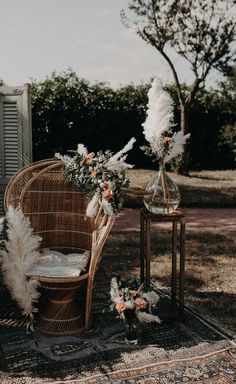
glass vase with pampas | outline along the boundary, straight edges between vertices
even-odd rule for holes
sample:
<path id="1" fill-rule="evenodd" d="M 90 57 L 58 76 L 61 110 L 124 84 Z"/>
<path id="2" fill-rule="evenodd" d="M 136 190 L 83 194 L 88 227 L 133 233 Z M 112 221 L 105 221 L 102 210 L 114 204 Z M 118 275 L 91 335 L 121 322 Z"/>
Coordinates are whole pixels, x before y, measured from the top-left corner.
<path id="1" fill-rule="evenodd" d="M 155 214 L 169 214 L 174 212 L 178 208 L 180 201 L 180 193 L 178 187 L 174 181 L 170 178 L 166 172 L 164 163 L 160 162 L 159 168 L 159 172 L 149 181 L 144 191 L 143 201 L 146 208 L 151 212 Z"/>
<path id="2" fill-rule="evenodd" d="M 161 81 L 155 77 L 148 93 L 148 103 L 147 116 L 145 121 L 142 125 L 145 138 L 149 145 L 140 147 L 146 155 L 155 157 L 155 161 L 159 161 L 159 171 L 148 183 L 145 189 L 143 199 L 145 207 L 151 212 L 155 214 L 171 214 L 178 208 L 180 201 L 180 193 L 178 188 L 174 181 L 170 178 L 166 172 L 165 165 L 175 157 L 181 154 L 187 139 L 189 138 L 190 134 L 184 135 L 182 131 L 173 132 L 174 109 L 173 102 L 169 94 L 163 89 Z"/>

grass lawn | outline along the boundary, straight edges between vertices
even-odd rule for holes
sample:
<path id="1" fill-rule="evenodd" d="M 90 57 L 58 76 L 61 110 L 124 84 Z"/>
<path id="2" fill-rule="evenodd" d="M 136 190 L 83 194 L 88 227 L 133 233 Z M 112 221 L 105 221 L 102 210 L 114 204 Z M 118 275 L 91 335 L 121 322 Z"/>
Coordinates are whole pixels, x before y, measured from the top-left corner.
<path id="1" fill-rule="evenodd" d="M 186 244 L 186 287 L 185 292 L 186 304 L 196 310 L 204 317 L 212 321 L 232 334 L 236 334 L 236 286 L 235 271 L 236 259 L 235 255 L 236 243 L 236 231 L 221 232 L 200 231 L 187 233 Z M 113 273 L 125 275 L 131 274 L 139 277 L 139 232 L 117 232 L 110 235 L 104 250 L 104 255 L 102 259 L 100 272 L 105 276 L 104 282 L 109 290 L 109 282 Z M 152 253 L 151 276 L 157 280 L 160 287 L 165 288 L 170 287 L 171 267 L 171 261 L 170 256 L 171 252 L 170 235 L 169 230 L 155 231 L 152 231 Z"/>
<path id="2" fill-rule="evenodd" d="M 188 177 L 175 174 L 175 173 L 168 172 L 169 176 L 174 180 L 180 189 L 181 197 L 181 206 L 188 207 L 227 207 L 236 206 L 236 170 L 229 170 L 225 171 L 207 171 L 191 172 Z M 126 207 L 138 207 L 142 206 L 142 198 L 143 190 L 148 181 L 156 174 L 156 171 L 144 169 L 133 169 L 128 171 L 128 175 L 130 179 L 130 187 L 124 190 L 125 204 Z"/>
<path id="3" fill-rule="evenodd" d="M 232 334 L 236 334 L 236 280 L 235 276 L 236 264 L 236 231 L 226 230 L 213 231 L 208 229 L 187 232 L 186 239 L 186 287 L 185 292 L 186 304 L 196 310 L 204 317 L 214 322 Z M 236 170 L 232 171 L 211 171 L 191 172 L 189 177 L 182 176 L 170 173 L 171 177 L 175 180 L 181 191 L 182 206 L 189 207 L 236 207 Z M 110 235 L 102 261 L 103 273 L 110 277 L 114 273 L 139 275 L 139 232 L 117 232 Z M 165 288 L 170 286 L 171 254 L 170 234 L 168 230 L 154 231 L 152 233 L 152 259 L 151 272 L 153 277 L 158 281 L 160 286 Z M 128 172 L 131 181 L 130 186 L 125 192 L 126 206 L 131 207 L 143 207 L 142 199 L 143 189 L 148 181 L 157 172 L 149 170 L 133 169 Z M 103 281 L 109 282 L 107 278 Z"/>

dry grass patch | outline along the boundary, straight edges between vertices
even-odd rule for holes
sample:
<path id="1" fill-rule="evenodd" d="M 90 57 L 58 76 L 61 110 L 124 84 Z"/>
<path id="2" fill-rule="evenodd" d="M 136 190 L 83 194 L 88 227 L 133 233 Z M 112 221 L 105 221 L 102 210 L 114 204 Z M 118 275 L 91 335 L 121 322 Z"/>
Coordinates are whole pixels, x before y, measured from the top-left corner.
<path id="1" fill-rule="evenodd" d="M 224 171 L 207 171 L 191 172 L 188 177 L 169 172 L 170 177 L 174 180 L 179 187 L 181 194 L 181 205 L 187 207 L 221 207 L 236 206 L 236 170 L 228 170 Z M 153 170 L 141 169 L 133 169 L 128 171 L 128 175 L 130 179 L 130 184 L 129 188 L 125 190 L 125 205 L 131 207 L 141 207 L 143 190 L 148 182 L 157 172 Z"/>

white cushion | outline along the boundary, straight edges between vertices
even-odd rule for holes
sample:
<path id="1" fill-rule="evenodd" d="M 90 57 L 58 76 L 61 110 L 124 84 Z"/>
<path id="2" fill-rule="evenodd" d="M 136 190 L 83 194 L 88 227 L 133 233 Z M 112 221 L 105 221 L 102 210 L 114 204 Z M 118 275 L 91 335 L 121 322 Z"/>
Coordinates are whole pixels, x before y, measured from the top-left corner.
<path id="1" fill-rule="evenodd" d="M 42 255 L 38 261 L 29 267 L 26 273 L 29 276 L 37 276 L 57 278 L 75 277 L 79 277 L 82 271 L 84 271 L 88 262 L 91 253 L 87 250 L 80 254 L 76 253 L 69 254 L 65 255 L 60 252 L 48 249 L 44 249 L 42 252 Z"/>

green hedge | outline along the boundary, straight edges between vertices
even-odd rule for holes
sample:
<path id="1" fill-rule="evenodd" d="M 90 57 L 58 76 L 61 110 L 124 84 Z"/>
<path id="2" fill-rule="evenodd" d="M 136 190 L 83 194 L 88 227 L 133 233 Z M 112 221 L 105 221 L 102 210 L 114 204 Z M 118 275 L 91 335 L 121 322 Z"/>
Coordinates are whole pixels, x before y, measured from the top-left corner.
<path id="1" fill-rule="evenodd" d="M 104 150 L 108 148 L 114 152 L 122 148 L 131 137 L 135 136 L 137 140 L 134 150 L 130 154 L 128 160 L 138 167 L 150 167 L 154 166 L 149 158 L 145 157 L 138 147 L 145 142 L 141 125 L 144 121 L 146 116 L 147 94 L 150 84 L 128 85 L 115 90 L 105 83 L 91 84 L 87 81 L 78 77 L 72 70 L 59 74 L 53 73 L 51 77 L 42 82 L 32 84 L 32 94 L 33 146 L 34 160 L 51 157 L 56 152 L 66 153 L 67 149 L 75 149 L 78 143 L 84 143 L 90 151 Z M 190 165 L 191 169 L 200 168 L 205 169 L 215 168 L 222 169 L 234 167 L 234 138 L 236 114 L 225 93 L 205 91 L 200 93 L 191 112 L 190 121 L 191 134 L 190 147 L 191 156 Z M 168 88 L 174 99 L 176 96 L 173 88 Z M 178 121 L 178 110 L 176 110 L 176 121 Z"/>

